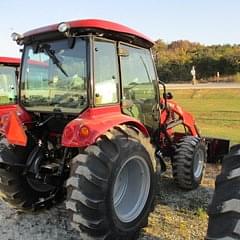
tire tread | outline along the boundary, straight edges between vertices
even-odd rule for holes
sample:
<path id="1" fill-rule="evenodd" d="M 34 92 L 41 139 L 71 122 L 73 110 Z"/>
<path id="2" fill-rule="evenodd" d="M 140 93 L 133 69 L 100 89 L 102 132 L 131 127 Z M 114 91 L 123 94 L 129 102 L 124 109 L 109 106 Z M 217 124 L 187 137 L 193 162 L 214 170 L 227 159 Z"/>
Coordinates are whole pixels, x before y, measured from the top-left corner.
<path id="1" fill-rule="evenodd" d="M 240 145 L 233 147 L 228 155 L 224 159 L 221 173 L 217 176 L 215 184 L 215 190 L 212 201 L 208 209 L 209 220 L 208 225 L 208 230 L 206 239 L 240 239 Z M 218 227 L 221 226 L 221 228 Z"/>
<path id="2" fill-rule="evenodd" d="M 67 180 L 68 198 L 66 202 L 66 208 L 69 210 L 72 226 L 79 231 L 83 239 L 99 239 L 103 240 L 112 239 L 133 239 L 129 236 L 134 234 L 132 233 L 116 232 L 109 221 L 107 212 L 104 203 L 107 189 L 110 179 L 110 174 L 116 160 L 120 153 L 121 149 L 127 147 L 128 141 L 140 143 L 145 147 L 151 158 L 155 160 L 155 152 L 150 142 L 149 138 L 145 137 L 139 130 L 123 125 L 114 127 L 98 138 L 95 144 L 91 145 L 85 149 L 84 153 L 80 154 L 72 160 L 70 178 Z M 84 178 L 88 184 L 89 191 L 96 192 L 96 187 L 100 193 L 91 197 L 81 184 L 81 178 Z M 94 158 L 96 163 L 95 168 L 91 161 Z M 157 166 L 153 160 L 154 172 Z M 105 172 L 105 176 L 99 174 Z M 96 169 L 97 166 L 102 169 Z M 142 221 L 147 224 L 146 220 Z"/>

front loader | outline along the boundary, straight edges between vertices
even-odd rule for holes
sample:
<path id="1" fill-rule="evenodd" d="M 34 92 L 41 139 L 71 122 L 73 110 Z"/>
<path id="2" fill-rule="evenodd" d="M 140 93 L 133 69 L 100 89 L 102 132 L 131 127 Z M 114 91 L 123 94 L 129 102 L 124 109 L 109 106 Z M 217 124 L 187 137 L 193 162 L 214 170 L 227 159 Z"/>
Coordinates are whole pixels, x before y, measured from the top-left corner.
<path id="1" fill-rule="evenodd" d="M 0 145 L 0 188 L 4 196 L 3 199 L 18 209 L 33 210 L 53 204 L 60 198 L 65 198 L 72 226 L 78 230 L 82 239 L 133 239 L 137 237 L 140 229 L 147 225 L 148 215 L 153 208 L 157 177 L 166 167 L 164 162 L 166 158 L 171 159 L 174 179 L 181 188 L 190 190 L 198 187 L 201 182 L 207 157 L 207 146 L 212 142 L 201 137 L 192 114 L 186 112 L 172 99 L 172 95 L 166 92 L 165 85 L 158 79 L 151 52 L 153 42 L 146 36 L 120 24 L 102 20 L 89 19 L 61 23 L 29 31 L 22 35 L 15 33 L 11 36 L 19 45 L 23 45 L 23 53 L 19 87 L 18 108 L 1 117 L 2 124 L 0 130 L 3 136 Z M 184 131 L 175 131 L 180 125 Z M 158 90 L 161 84 L 164 91 Z"/>

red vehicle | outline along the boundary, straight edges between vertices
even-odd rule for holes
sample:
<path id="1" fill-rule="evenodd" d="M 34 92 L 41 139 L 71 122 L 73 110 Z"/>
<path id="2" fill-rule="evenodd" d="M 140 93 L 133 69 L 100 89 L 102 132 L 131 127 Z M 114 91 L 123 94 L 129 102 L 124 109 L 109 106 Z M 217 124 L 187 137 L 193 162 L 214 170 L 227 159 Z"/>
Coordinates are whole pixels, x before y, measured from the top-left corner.
<path id="1" fill-rule="evenodd" d="M 9 111 L 16 108 L 15 104 L 17 100 L 17 88 L 18 90 L 17 83 L 17 79 L 20 63 L 21 60 L 19 58 L 3 57 L 0 56 L 0 115 Z"/>
<path id="2" fill-rule="evenodd" d="M 0 163 L 1 191 L 5 195 L 4 199 L 19 209 L 34 209 L 54 203 L 58 198 L 66 197 L 66 207 L 69 211 L 72 225 L 78 230 L 82 239 L 134 239 L 142 227 L 146 226 L 149 213 L 153 208 L 158 173 L 165 170 L 164 158 L 171 158 L 172 162 L 174 179 L 181 188 L 192 189 L 198 187 L 201 182 L 207 157 L 207 144 L 213 150 L 218 146 L 217 140 L 207 141 L 201 137 L 193 117 L 172 100 L 172 95 L 166 92 L 165 85 L 158 79 L 151 52 L 151 48 L 154 43 L 144 35 L 120 24 L 102 20 L 80 20 L 43 27 L 23 34 L 13 34 L 13 39 L 19 44 L 24 45 L 20 78 L 20 94 L 18 100 L 18 109 L 2 116 L 2 124 L 0 129 L 4 137 L 1 142 Z M 182 126 L 184 131 L 176 132 L 177 126 Z M 217 151 L 212 151 L 212 157 L 216 157 Z M 159 91 L 159 84 L 163 86 L 163 91 Z"/>

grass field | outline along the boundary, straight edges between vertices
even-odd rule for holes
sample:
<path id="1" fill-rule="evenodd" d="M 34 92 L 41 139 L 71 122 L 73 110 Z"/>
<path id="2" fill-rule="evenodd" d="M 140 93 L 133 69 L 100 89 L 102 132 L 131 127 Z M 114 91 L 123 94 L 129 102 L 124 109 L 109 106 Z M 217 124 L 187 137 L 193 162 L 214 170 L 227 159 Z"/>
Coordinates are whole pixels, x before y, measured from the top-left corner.
<path id="1" fill-rule="evenodd" d="M 163 174 L 159 181 L 159 188 L 157 192 L 157 204 L 154 211 L 151 215 L 148 227 L 144 229 L 144 237 L 139 239 L 170 240 L 200 240 L 205 239 L 207 229 L 208 221 L 207 209 L 208 205 L 211 200 L 214 189 L 216 175 L 220 173 L 221 164 L 207 164 L 205 176 L 201 185 L 198 189 L 191 191 L 183 191 L 176 186 L 171 176 L 171 166 L 168 165 L 167 172 Z M 192 113 L 196 118 L 197 124 L 203 136 L 212 136 L 229 139 L 231 140 L 231 144 L 240 143 L 240 89 L 185 89 L 183 90 L 171 90 L 176 101 L 187 111 Z"/>
<path id="2" fill-rule="evenodd" d="M 173 94 L 175 100 L 183 107 L 185 111 L 191 112 L 195 116 L 197 123 L 197 125 L 201 132 L 202 136 L 209 136 L 230 139 L 232 144 L 240 143 L 240 89 L 185 89 L 179 90 L 170 90 Z"/>

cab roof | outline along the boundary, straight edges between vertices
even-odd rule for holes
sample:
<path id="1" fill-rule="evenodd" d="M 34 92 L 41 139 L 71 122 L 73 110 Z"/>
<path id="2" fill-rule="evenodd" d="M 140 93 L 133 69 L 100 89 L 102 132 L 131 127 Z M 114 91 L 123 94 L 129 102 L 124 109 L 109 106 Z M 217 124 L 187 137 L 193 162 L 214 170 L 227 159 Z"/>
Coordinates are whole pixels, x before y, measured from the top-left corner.
<path id="1" fill-rule="evenodd" d="M 0 64 L 10 65 L 19 66 L 21 61 L 19 58 L 5 57 L 0 56 Z"/>
<path id="2" fill-rule="evenodd" d="M 95 32 L 96 30 L 101 32 L 102 31 L 107 33 L 111 33 L 112 36 L 116 39 L 123 39 L 120 37 L 124 37 L 126 39 L 131 39 L 131 42 L 134 43 L 141 45 L 144 45 L 148 47 L 153 47 L 154 43 L 151 39 L 141 33 L 138 32 L 126 26 L 113 22 L 105 20 L 95 19 L 86 19 L 82 20 L 78 20 L 65 22 L 69 24 L 71 30 L 72 29 L 79 29 L 86 30 L 86 32 Z M 58 30 L 58 25 L 60 24 L 53 24 L 55 25 L 50 25 L 32 30 L 25 33 L 24 33 L 23 37 L 26 38 L 33 37 L 39 35 L 41 35 L 52 32 L 57 32 Z"/>

